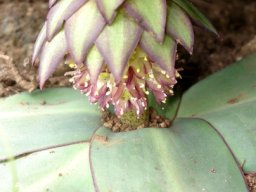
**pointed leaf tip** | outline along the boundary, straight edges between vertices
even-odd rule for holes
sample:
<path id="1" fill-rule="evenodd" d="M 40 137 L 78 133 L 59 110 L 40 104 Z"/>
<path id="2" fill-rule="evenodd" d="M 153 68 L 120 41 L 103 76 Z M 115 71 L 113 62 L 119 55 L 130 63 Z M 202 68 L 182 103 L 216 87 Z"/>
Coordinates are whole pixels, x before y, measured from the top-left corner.
<path id="1" fill-rule="evenodd" d="M 97 5 L 101 13 L 104 17 L 108 24 L 111 24 L 113 21 L 116 15 L 116 11 L 124 1 L 125 0 L 110 0 L 112 1 L 106 0 L 96 0 Z"/>
<path id="2" fill-rule="evenodd" d="M 139 0 L 141 1 L 135 0 L 127 0 L 124 6 L 127 13 L 137 21 L 143 28 L 152 33 L 159 42 L 163 42 L 165 34 L 166 19 L 167 11 L 167 7 L 166 0 L 156 0 L 148 2 L 148 0 Z"/>
<path id="3" fill-rule="evenodd" d="M 162 68 L 163 70 L 167 71 L 170 76 L 173 77 L 175 72 L 175 62 L 176 58 L 177 44 L 171 37 L 167 36 L 165 38 L 163 43 L 161 44 L 156 41 L 149 33 L 150 32 L 144 32 L 141 39 L 140 44 L 143 49 L 147 54 L 151 60 L 152 60 Z"/>
<path id="4" fill-rule="evenodd" d="M 62 26 L 64 21 L 66 20 L 76 12 L 82 5 L 88 1 L 89 0 L 72 0 L 74 1 L 66 0 L 61 0 L 52 7 L 49 12 L 47 16 L 47 35 L 48 41 L 50 41 L 56 33 L 60 30 Z"/>
<path id="5" fill-rule="evenodd" d="M 106 26 L 102 33 L 96 41 L 96 45 L 98 49 L 102 55 L 109 68 L 111 72 L 114 76 L 116 81 L 118 82 L 122 79 L 122 74 L 127 63 L 129 58 L 136 47 L 140 39 L 143 29 L 132 20 L 127 17 L 124 12 L 120 12 L 114 21 L 111 26 Z"/>
<path id="6" fill-rule="evenodd" d="M 90 75 L 91 83 L 95 83 L 96 82 L 101 71 L 102 67 L 104 63 L 103 57 L 102 57 L 100 53 L 96 47 L 97 46 L 93 46 L 91 50 L 90 50 L 88 54 L 85 62 L 88 68 Z"/>
<path id="7" fill-rule="evenodd" d="M 92 0 L 85 4 L 74 14 L 68 19 L 65 25 L 65 32 L 70 53 L 77 64 L 82 64 L 84 61 L 86 54 L 93 45 L 99 34 L 100 34 L 104 27 L 106 23 L 103 17 L 99 11 L 97 7 L 96 2 Z"/>
<path id="8" fill-rule="evenodd" d="M 188 15 L 199 25 L 203 26 L 204 27 L 219 37 L 219 35 L 217 31 L 210 21 L 190 2 L 186 0 L 173 0 L 176 4 L 180 6 L 183 10 L 185 10 Z"/>
<path id="9" fill-rule="evenodd" d="M 65 55 L 67 50 L 67 43 L 66 43 L 64 31 L 62 31 L 56 35 L 52 40 L 51 42 L 46 42 L 41 55 L 41 62 L 39 66 L 39 80 L 40 88 L 42 89 L 46 81 L 53 73 L 57 66 L 61 61 Z"/>
<path id="10" fill-rule="evenodd" d="M 173 2 L 169 4 L 168 8 L 167 21 L 167 25 L 166 30 L 167 34 L 171 36 L 179 43 L 185 47 L 188 52 L 192 54 L 193 50 L 194 40 L 194 35 L 193 28 L 192 24 L 190 20 L 184 12 Z"/>
<path id="11" fill-rule="evenodd" d="M 40 31 L 36 41 L 34 47 L 32 58 L 32 64 L 34 65 L 35 62 L 37 58 L 38 57 L 41 50 L 43 46 L 43 45 L 46 41 L 46 23 L 45 23 L 42 28 L 41 31 Z"/>

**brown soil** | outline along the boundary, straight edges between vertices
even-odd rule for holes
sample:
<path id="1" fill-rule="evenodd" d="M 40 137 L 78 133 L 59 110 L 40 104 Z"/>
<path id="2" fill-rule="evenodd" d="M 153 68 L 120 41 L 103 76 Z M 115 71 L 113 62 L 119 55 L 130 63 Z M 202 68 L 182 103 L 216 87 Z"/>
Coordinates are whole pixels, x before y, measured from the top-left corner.
<path id="1" fill-rule="evenodd" d="M 196 37 L 193 57 L 189 56 L 181 47 L 180 51 L 179 60 L 177 64 L 185 69 L 182 73 L 183 79 L 179 83 L 186 89 L 199 80 L 225 67 L 235 61 L 240 59 L 246 55 L 256 51 L 256 27 L 255 23 L 256 19 L 256 0 L 210 0 L 206 1 L 200 0 L 192 0 L 210 19 L 216 27 L 222 38 L 218 38 L 211 34 L 201 29 L 195 27 Z M 33 44 L 40 29 L 43 23 L 48 9 L 47 0 L 0 0 L 0 93 L 0 97 L 7 96 L 25 90 L 31 90 L 37 86 L 35 72 L 36 69 L 32 67 L 29 61 L 32 54 Z M 70 85 L 67 78 L 62 76 L 67 69 L 61 66 L 47 85 L 49 87 Z M 252 175 L 246 176 L 252 191 L 256 188 L 255 179 Z M 156 126 L 159 117 L 155 116 L 151 118 L 152 127 Z M 117 120 L 110 118 L 107 122 L 114 122 Z M 116 131 L 120 131 L 120 127 L 115 124 Z M 161 118 L 161 122 L 165 121 Z"/>
<path id="2" fill-rule="evenodd" d="M 246 180 L 247 180 L 250 192 L 256 192 L 256 174 L 247 174 L 249 175 L 245 175 Z"/>

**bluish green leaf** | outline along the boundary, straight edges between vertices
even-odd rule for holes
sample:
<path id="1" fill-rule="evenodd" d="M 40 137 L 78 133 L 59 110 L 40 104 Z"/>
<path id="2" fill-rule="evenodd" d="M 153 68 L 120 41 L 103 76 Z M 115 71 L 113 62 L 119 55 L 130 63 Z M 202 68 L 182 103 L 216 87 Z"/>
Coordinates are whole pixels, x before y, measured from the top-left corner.
<path id="1" fill-rule="evenodd" d="M 64 88 L 60 89 L 46 89 L 44 92 L 36 91 L 30 94 L 26 93 L 19 94 L 0 101 L 0 157 L 0 161 L 4 159 L 8 159 L 8 155 L 1 142 L 3 138 L 8 142 L 8 145 L 13 156 L 17 156 L 23 154 L 60 145 L 65 145 L 76 142 L 83 141 L 89 141 L 95 129 L 101 125 L 100 118 L 100 114 L 96 106 L 90 105 L 87 98 L 78 92 L 70 88 Z"/>
<path id="2" fill-rule="evenodd" d="M 239 62 L 207 78 L 194 86 L 184 94 L 181 104 L 178 116 L 183 117 L 201 118 L 212 124 L 220 133 L 224 138 L 238 160 L 240 164 L 246 172 L 255 172 L 256 170 L 256 122 L 256 55 L 252 55 Z"/>
<path id="3" fill-rule="evenodd" d="M 92 178 L 89 173 L 90 173 L 89 156 L 89 147 L 88 143 L 83 143 L 59 148 L 55 148 L 35 153 L 17 160 L 14 163 L 16 169 L 17 175 L 15 176 L 11 174 L 10 170 L 11 162 L 2 164 L 0 164 L 0 179 L 1 177 L 0 190 L 2 192 L 16 192 L 13 190 L 15 187 L 17 192 L 44 192 L 48 191 L 61 192 L 67 191 L 82 192 L 93 192 L 94 188 Z M 14 178 L 17 181 L 13 182 Z"/>
<path id="4" fill-rule="evenodd" d="M 92 144 L 91 158 L 92 162 L 92 169 L 94 172 L 94 177 L 97 183 L 98 191 L 120 191 L 124 192 L 137 191 L 157 192 L 164 191 L 181 192 L 192 191 L 190 192 L 205 191 L 246 192 L 247 188 L 242 175 L 233 157 L 228 148 L 219 136 L 208 124 L 200 120 L 183 119 L 178 121 L 169 129 L 139 129 L 141 130 L 125 133 L 114 133 L 106 129 L 101 129 L 97 131 Z"/>

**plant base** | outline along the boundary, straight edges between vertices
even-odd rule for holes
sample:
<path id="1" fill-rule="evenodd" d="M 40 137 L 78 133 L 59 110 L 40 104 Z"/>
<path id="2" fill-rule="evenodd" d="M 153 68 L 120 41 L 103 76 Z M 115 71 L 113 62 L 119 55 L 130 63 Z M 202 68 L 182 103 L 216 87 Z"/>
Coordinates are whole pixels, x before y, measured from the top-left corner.
<path id="1" fill-rule="evenodd" d="M 125 114 L 122 118 L 118 118 L 117 116 L 112 113 L 108 111 L 103 112 L 102 120 L 103 122 L 103 126 L 110 129 L 115 132 L 124 132 L 134 130 L 141 128 L 169 128 L 171 124 L 171 121 L 162 117 L 158 115 L 157 114 L 154 110 L 151 109 L 144 112 L 138 120 L 137 115 L 133 116 L 132 112 L 130 113 L 125 113 Z"/>

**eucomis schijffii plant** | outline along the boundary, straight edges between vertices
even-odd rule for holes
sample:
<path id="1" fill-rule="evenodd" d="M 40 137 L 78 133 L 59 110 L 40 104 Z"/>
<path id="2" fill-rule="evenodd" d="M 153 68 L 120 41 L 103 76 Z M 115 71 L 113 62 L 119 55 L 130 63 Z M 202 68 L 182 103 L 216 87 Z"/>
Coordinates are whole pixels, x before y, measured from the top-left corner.
<path id="1" fill-rule="evenodd" d="M 88 95 L 91 103 L 98 103 L 101 109 L 108 108 L 111 103 L 114 107 L 115 112 L 119 117 L 129 110 L 134 110 L 138 116 L 148 107 L 147 96 L 151 91 L 158 103 L 165 103 L 167 96 L 173 93 L 172 89 L 179 74 L 175 67 L 177 44 L 181 44 L 190 54 L 193 50 L 194 36 L 191 20 L 200 25 L 215 33 L 217 32 L 207 19 L 187 0 L 72 0 L 49 0 L 49 12 L 45 23 L 39 35 L 35 45 L 33 57 L 33 63 L 40 59 L 39 75 L 40 87 L 42 88 L 46 80 L 52 75 L 58 64 L 64 61 L 74 69 L 70 74 L 75 88 L 81 90 L 84 94 Z"/>

